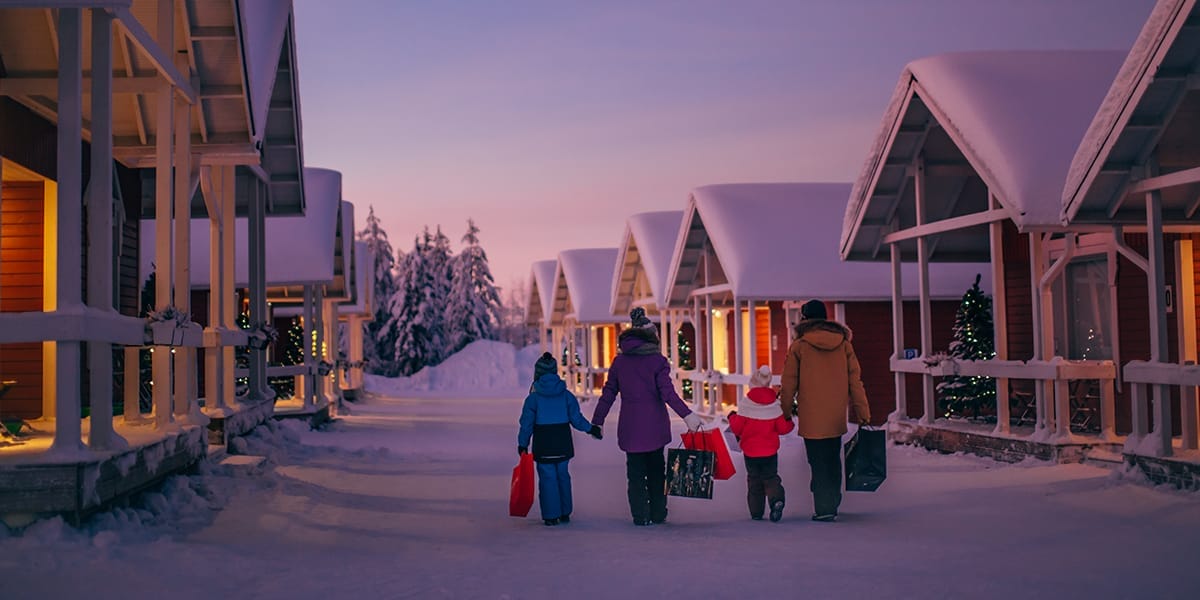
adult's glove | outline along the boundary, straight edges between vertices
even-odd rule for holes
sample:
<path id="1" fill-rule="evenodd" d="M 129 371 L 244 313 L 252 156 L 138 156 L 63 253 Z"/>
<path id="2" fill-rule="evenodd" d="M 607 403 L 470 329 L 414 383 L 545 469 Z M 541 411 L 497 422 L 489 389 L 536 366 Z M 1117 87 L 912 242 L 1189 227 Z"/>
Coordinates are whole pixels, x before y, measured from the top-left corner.
<path id="1" fill-rule="evenodd" d="M 522 455 L 526 453 L 528 449 L 524 446 L 518 446 L 518 455 Z"/>
<path id="2" fill-rule="evenodd" d="M 693 432 L 699 430 L 703 423 L 700 417 L 694 412 L 687 414 L 683 419 L 689 431 Z"/>
<path id="3" fill-rule="evenodd" d="M 598 440 L 602 439 L 602 428 L 596 425 L 592 425 L 588 433 L 591 436 Z"/>

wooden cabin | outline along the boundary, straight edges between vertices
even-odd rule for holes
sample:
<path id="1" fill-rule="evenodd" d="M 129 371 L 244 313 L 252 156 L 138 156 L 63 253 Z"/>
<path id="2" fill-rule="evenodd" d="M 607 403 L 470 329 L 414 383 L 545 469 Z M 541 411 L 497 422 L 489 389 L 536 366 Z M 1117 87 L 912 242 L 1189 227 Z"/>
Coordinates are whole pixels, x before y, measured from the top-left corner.
<path id="1" fill-rule="evenodd" d="M 1124 448 L 1127 461 L 1141 466 L 1152 479 L 1200 488 L 1200 409 L 1197 405 L 1198 368 L 1196 272 L 1200 264 L 1200 125 L 1200 92 L 1193 83 L 1200 75 L 1200 36 L 1195 27 L 1200 15 L 1196 1 L 1162 0 L 1158 2 L 1090 122 L 1068 170 L 1061 203 L 1061 220 L 1082 236 L 1120 240 L 1125 247 L 1105 264 L 1129 280 L 1118 291 L 1120 377 L 1123 391 L 1119 414 L 1128 413 L 1128 423 L 1118 420 L 1119 432 L 1128 432 Z"/>
<path id="2" fill-rule="evenodd" d="M 921 406 L 898 405 L 895 435 L 946 450 L 970 449 L 1011 461 L 1030 455 L 1056 460 L 1078 460 L 1095 448 L 1109 450 L 1127 428 L 1128 387 L 1118 388 L 1118 364 L 1138 354 L 1147 342 L 1145 319 L 1146 278 L 1123 257 L 1138 255 L 1137 246 L 1145 247 L 1145 236 L 1063 226 L 1060 199 L 1072 156 L 1121 63 L 1122 53 L 1098 51 L 962 52 L 917 60 L 904 69 L 869 157 L 850 197 L 840 248 L 842 258 L 853 261 L 890 261 L 894 268 L 915 262 L 923 274 L 937 264 L 990 259 L 997 358 L 990 361 L 972 361 L 924 356 L 906 360 L 896 344 L 891 364 L 898 378 L 921 379 Z M 996 425 L 970 427 L 938 416 L 934 410 L 936 379 L 953 373 L 997 378 Z M 921 338 L 930 338 L 937 326 L 922 316 Z M 920 290 L 922 315 L 930 295 Z"/>
<path id="3" fill-rule="evenodd" d="M 889 366 L 894 314 L 890 309 L 892 271 L 885 265 L 842 262 L 836 252 L 837 229 L 851 185 L 839 183 L 767 183 L 711 185 L 695 189 L 689 198 L 668 274 L 667 305 L 673 310 L 689 310 L 697 327 L 697 367 L 690 377 L 697 391 L 696 404 L 714 414 L 726 406 L 733 406 L 757 365 L 769 365 L 778 378 L 802 303 L 819 298 L 826 303 L 829 317 L 845 324 L 855 332 L 854 342 L 875 421 L 882 421 L 896 405 L 893 379 Z M 908 345 L 930 355 L 948 348 L 955 314 L 961 297 L 986 265 L 967 263 L 936 269 L 927 287 L 932 336 L 919 346 L 910 337 Z M 902 269 L 905 280 L 916 283 L 916 269 Z M 916 326 L 916 310 L 903 322 L 905 328 Z"/>

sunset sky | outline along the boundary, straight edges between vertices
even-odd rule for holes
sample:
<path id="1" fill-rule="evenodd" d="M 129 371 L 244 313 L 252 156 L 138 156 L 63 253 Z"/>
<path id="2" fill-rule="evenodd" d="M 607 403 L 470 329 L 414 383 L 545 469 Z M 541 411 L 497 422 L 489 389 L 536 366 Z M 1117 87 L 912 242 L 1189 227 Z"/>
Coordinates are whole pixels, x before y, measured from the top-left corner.
<path id="1" fill-rule="evenodd" d="M 1153 5 L 1153 0 L 892 0 L 605 2 L 518 1 L 432 2 L 382 0 L 295 0 L 305 163 L 344 172 L 344 196 L 359 207 L 359 224 L 372 204 L 396 246 L 407 251 L 423 225 L 442 225 L 457 247 L 469 216 L 477 221 L 498 282 L 505 286 L 528 275 L 530 263 L 569 248 L 616 246 L 629 214 L 683 208 L 689 189 L 710 183 L 774 181 L 849 181 L 856 177 L 901 69 L 909 60 L 946 51 L 981 49 L 1109 48 L 1127 50 Z"/>

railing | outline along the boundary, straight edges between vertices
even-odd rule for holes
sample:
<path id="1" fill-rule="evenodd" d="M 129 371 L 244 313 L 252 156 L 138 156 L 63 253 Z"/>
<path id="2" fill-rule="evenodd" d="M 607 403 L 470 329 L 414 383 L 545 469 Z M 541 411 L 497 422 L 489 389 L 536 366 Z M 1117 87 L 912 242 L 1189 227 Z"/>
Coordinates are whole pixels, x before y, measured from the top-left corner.
<path id="1" fill-rule="evenodd" d="M 1150 406 L 1152 398 L 1155 405 L 1155 415 L 1170 407 L 1160 407 L 1159 403 L 1170 402 L 1169 388 L 1177 388 L 1180 401 L 1181 433 L 1179 437 L 1181 450 L 1195 450 L 1200 448 L 1200 424 L 1197 419 L 1200 412 L 1197 397 L 1197 388 L 1200 384 L 1200 366 L 1189 361 L 1183 364 L 1142 361 L 1131 361 L 1124 366 L 1123 373 L 1125 381 L 1131 384 L 1132 394 L 1132 416 L 1131 431 L 1125 450 L 1130 453 L 1157 456 L 1168 456 L 1174 452 L 1172 432 L 1155 418 L 1151 429 Z M 1155 394 L 1154 387 L 1159 387 L 1159 392 Z"/>
<path id="2" fill-rule="evenodd" d="M 1072 381 L 1094 381 L 1099 391 L 1099 424 L 1097 437 L 1102 441 L 1117 442 L 1115 430 L 1115 393 L 1116 365 L 1111 361 L 1074 361 L 1056 357 L 1047 361 L 988 360 L 984 361 L 962 360 L 948 357 L 920 359 L 891 359 L 891 369 L 895 372 L 943 377 L 950 376 L 978 376 L 998 379 L 997 433 L 1008 433 L 1010 419 L 1007 386 L 1008 380 L 1032 380 L 1036 388 L 1041 387 L 1043 394 L 1034 393 L 1033 415 L 1029 415 L 1029 405 L 1023 405 L 1023 414 L 1016 416 L 1019 423 L 1031 418 L 1035 429 L 1030 437 L 1036 441 L 1058 442 L 1073 441 L 1077 434 L 1072 431 L 1072 424 L 1077 422 L 1082 407 L 1078 394 L 1072 394 Z M 921 421 L 932 425 L 937 415 L 921 414 Z"/>

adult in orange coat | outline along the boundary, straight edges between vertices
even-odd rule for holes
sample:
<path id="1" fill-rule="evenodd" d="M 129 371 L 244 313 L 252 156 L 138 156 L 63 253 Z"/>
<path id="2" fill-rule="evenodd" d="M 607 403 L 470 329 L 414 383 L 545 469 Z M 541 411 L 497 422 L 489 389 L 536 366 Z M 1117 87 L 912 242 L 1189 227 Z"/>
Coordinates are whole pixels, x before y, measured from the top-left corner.
<path id="1" fill-rule="evenodd" d="M 832 521 L 836 519 L 841 499 L 841 436 L 847 432 L 848 409 L 853 406 L 856 423 L 870 422 L 869 407 L 861 377 L 861 369 L 851 342 L 852 332 L 844 324 L 828 319 L 825 304 L 819 300 L 811 300 L 801 307 L 802 321 L 795 326 L 795 340 L 788 349 L 784 365 L 780 401 L 785 418 L 796 417 L 798 434 L 805 439 L 806 452 L 812 475 L 810 487 L 814 497 L 814 521 Z"/>

